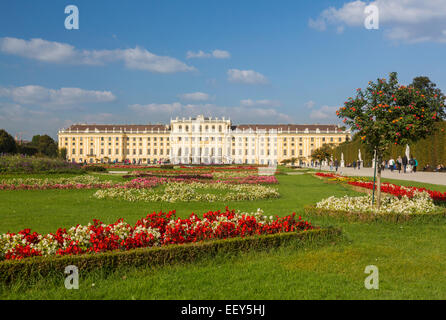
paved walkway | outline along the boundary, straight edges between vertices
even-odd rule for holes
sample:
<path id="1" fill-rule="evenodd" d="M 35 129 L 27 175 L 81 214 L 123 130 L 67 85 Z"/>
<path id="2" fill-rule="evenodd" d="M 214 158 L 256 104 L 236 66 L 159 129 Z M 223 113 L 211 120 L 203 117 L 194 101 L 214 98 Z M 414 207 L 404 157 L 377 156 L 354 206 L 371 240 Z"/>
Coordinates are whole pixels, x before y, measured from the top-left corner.
<path id="1" fill-rule="evenodd" d="M 442 185 L 446 185 L 446 173 L 429 172 L 403 173 L 398 173 L 397 170 L 392 172 L 386 169 L 387 170 L 382 171 L 382 177 L 384 178 L 405 180 Z M 366 176 L 373 177 L 374 173 L 374 168 L 361 168 L 360 170 L 351 168 L 343 167 L 345 168 L 338 168 L 338 174 L 349 176 Z M 322 167 L 323 170 L 330 170 L 330 167 Z"/>

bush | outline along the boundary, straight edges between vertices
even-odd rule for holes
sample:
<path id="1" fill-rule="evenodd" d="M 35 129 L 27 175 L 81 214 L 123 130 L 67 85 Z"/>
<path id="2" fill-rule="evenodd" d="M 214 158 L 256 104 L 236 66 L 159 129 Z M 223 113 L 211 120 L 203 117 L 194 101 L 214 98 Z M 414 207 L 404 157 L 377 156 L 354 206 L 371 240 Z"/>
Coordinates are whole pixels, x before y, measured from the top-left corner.
<path id="1" fill-rule="evenodd" d="M 66 266 L 73 265 L 77 266 L 81 274 L 87 272 L 99 270 L 109 272 L 119 267 L 149 267 L 167 265 L 175 263 L 187 263 L 208 257 L 212 257 L 218 254 L 235 254 L 252 250 L 266 250 L 278 247 L 285 244 L 295 244 L 299 245 L 330 242 L 340 239 L 342 230 L 335 228 L 309 230 L 297 233 L 285 233 L 262 236 L 254 236 L 243 238 L 234 238 L 230 239 L 178 245 L 171 245 L 164 247 L 144 248 L 127 251 L 116 251 L 97 254 L 89 254 L 72 256 L 52 257 L 37 257 L 20 261 L 7 260 L 0 263 L 0 283 L 9 283 L 19 280 L 28 280 L 53 274 L 62 275 Z"/>
<path id="2" fill-rule="evenodd" d="M 88 172 L 105 172 L 107 171 L 106 167 L 98 165 L 86 165 L 81 168 Z"/>
<path id="3" fill-rule="evenodd" d="M 66 161 L 60 159 L 44 157 L 33 157 L 21 155 L 0 155 L 0 173 L 79 173 L 84 172 L 78 164 L 70 163 Z"/>

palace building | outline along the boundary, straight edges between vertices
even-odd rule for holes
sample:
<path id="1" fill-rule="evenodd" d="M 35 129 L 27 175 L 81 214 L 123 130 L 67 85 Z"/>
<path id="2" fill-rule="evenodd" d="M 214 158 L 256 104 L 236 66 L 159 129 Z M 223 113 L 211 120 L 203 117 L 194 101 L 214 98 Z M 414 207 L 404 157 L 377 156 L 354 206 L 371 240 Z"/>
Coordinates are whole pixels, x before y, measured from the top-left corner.
<path id="1" fill-rule="evenodd" d="M 285 124 L 273 125 L 259 124 L 233 125 L 229 119 L 207 117 L 201 116 L 194 118 L 180 118 L 172 119 L 169 125 L 112 125 L 76 124 L 58 132 L 59 148 L 66 148 L 68 161 L 86 163 L 129 162 L 133 164 L 152 164 L 162 162 L 168 162 L 176 164 L 277 164 L 286 159 L 296 158 L 301 163 L 310 163 L 312 151 L 320 147 L 324 144 L 339 144 L 350 138 L 350 132 L 342 130 L 338 125 L 307 125 Z"/>

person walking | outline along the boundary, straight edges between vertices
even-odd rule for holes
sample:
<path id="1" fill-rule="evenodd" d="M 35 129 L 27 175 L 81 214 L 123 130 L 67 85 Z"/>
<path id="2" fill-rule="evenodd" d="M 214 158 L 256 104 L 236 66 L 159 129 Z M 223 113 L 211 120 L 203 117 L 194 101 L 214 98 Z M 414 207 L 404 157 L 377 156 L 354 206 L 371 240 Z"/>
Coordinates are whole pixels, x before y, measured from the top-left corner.
<path id="1" fill-rule="evenodd" d="M 337 173 L 338 169 L 339 164 L 337 159 L 335 159 L 334 163 L 335 165 L 335 169 Z"/>
<path id="2" fill-rule="evenodd" d="M 417 169 L 418 163 L 418 162 L 416 158 L 413 158 L 413 162 L 414 162 L 413 167 L 413 171 L 415 174 Z"/>
<path id="3" fill-rule="evenodd" d="M 414 159 L 412 158 L 410 158 L 408 162 L 408 163 L 411 167 L 411 171 L 414 172 Z"/>
<path id="4" fill-rule="evenodd" d="M 402 163 L 402 159 L 400 155 L 397 159 L 397 165 L 398 173 L 401 173 Z"/>
<path id="5" fill-rule="evenodd" d="M 357 163 L 355 159 L 353 162 L 353 167 L 356 171 L 356 167 Z"/>
<path id="6" fill-rule="evenodd" d="M 394 169 L 395 162 L 393 158 L 392 157 L 389 161 L 389 166 L 392 173 Z"/>
<path id="7" fill-rule="evenodd" d="M 357 162 L 358 166 L 358 170 L 360 170 L 361 164 L 361 160 L 358 160 L 358 164 Z"/>
<path id="8" fill-rule="evenodd" d="M 406 155 L 405 154 L 402 158 L 402 163 L 404 171 L 405 174 L 406 172 L 408 161 L 408 159 Z"/>

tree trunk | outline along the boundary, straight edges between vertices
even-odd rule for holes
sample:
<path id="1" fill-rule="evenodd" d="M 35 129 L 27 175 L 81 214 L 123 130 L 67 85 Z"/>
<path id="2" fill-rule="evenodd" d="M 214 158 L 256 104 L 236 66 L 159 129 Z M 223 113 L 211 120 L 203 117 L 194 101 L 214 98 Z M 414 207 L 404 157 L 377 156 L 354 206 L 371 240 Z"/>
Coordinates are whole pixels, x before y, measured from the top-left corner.
<path id="1" fill-rule="evenodd" d="M 381 165 L 379 164 L 377 164 L 377 168 L 376 185 L 376 202 L 378 210 L 380 209 L 381 203 Z"/>

